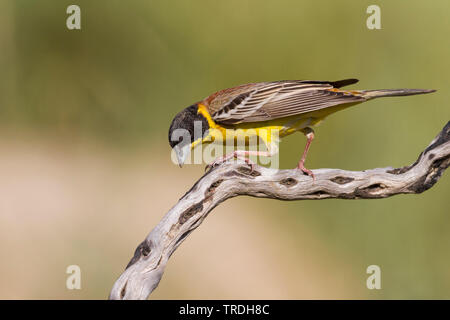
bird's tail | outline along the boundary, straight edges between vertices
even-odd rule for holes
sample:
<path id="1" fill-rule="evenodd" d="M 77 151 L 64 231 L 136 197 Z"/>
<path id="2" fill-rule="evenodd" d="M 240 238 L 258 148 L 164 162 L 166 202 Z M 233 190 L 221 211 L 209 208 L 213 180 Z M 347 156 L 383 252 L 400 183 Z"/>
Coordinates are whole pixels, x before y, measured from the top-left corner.
<path id="1" fill-rule="evenodd" d="M 405 96 L 430 93 L 437 91 L 436 90 L 430 89 L 384 89 L 380 90 L 365 90 L 359 91 L 365 99 L 372 99 L 380 97 L 395 96 Z"/>

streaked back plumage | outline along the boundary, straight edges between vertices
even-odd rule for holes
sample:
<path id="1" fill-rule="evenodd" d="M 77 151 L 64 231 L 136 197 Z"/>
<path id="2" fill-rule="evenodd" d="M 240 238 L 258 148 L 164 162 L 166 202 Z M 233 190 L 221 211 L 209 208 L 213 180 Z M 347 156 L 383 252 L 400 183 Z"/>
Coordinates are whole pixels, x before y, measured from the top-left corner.
<path id="1" fill-rule="evenodd" d="M 281 81 L 254 83 L 242 85 L 217 92 L 202 101 L 207 107 L 214 121 L 226 125 L 235 125 L 241 123 L 267 121 L 315 111 L 344 104 L 355 104 L 379 97 L 390 96 L 401 96 L 433 92 L 435 90 L 409 89 L 363 90 L 344 90 L 338 89 L 344 86 L 356 83 L 358 79 L 347 79 L 338 81 L 285 80 Z"/>

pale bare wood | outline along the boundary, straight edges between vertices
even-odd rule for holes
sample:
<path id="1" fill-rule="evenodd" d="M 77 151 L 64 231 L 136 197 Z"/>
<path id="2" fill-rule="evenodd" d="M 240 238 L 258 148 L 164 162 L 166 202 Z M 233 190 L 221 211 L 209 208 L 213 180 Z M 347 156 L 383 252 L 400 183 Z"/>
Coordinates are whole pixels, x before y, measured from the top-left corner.
<path id="1" fill-rule="evenodd" d="M 384 198 L 399 194 L 417 194 L 426 191 L 436 183 L 450 163 L 450 121 L 420 156 L 414 164 L 401 168 L 379 168 L 359 172 L 336 169 L 314 169 L 315 181 L 298 170 L 277 170 L 256 166 L 252 172 L 246 164 L 239 162 L 229 162 L 212 169 L 197 181 L 194 185 L 163 218 L 136 250 L 126 269 L 115 283 L 110 294 L 110 299 L 146 299 L 158 285 L 170 256 L 191 232 L 201 224 L 211 210 L 227 199 L 242 195 L 283 200 L 324 199 L 334 198 L 347 199 L 367 199 Z"/>

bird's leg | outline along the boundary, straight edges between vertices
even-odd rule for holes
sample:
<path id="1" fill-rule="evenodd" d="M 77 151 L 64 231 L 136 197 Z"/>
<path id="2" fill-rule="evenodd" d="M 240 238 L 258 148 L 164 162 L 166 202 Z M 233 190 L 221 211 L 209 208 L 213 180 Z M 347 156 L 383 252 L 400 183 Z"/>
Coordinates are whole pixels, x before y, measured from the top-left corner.
<path id="1" fill-rule="evenodd" d="M 302 156 L 296 168 L 301 170 L 303 172 L 310 176 L 314 179 L 314 175 L 312 171 L 306 168 L 305 167 L 304 165 L 308 151 L 310 147 L 311 143 L 314 138 L 314 130 L 308 127 L 302 130 L 302 131 L 305 135 L 307 138 L 307 142 Z"/>

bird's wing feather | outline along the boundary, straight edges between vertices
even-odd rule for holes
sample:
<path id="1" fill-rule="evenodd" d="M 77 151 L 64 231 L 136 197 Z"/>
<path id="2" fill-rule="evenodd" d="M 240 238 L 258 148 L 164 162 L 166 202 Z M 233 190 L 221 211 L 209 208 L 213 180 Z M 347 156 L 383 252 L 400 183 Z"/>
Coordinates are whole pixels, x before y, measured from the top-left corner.
<path id="1" fill-rule="evenodd" d="M 226 124 L 235 124 L 247 122 L 255 122 L 271 120 L 305 113 L 341 104 L 365 101 L 365 98 L 352 92 L 334 89 L 333 82 L 307 81 L 279 81 L 246 85 L 223 91 L 217 94 L 211 100 L 209 109 L 214 120 L 219 123 Z"/>

